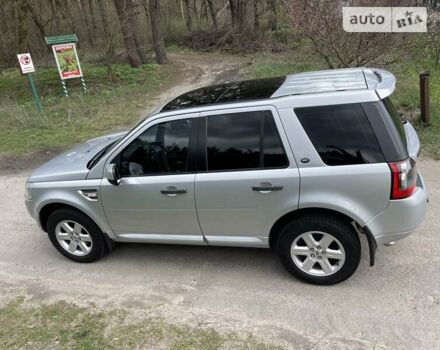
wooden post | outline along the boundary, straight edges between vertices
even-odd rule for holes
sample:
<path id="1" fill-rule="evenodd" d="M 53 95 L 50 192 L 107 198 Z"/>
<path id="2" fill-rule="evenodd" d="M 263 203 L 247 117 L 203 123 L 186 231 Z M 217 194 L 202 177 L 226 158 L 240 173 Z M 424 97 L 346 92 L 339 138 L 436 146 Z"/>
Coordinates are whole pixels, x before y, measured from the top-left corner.
<path id="1" fill-rule="evenodd" d="M 429 70 L 424 72 L 419 73 L 420 85 L 420 102 L 421 118 L 423 123 L 429 125 L 430 123 L 430 105 L 429 82 L 429 78 L 430 74 Z"/>

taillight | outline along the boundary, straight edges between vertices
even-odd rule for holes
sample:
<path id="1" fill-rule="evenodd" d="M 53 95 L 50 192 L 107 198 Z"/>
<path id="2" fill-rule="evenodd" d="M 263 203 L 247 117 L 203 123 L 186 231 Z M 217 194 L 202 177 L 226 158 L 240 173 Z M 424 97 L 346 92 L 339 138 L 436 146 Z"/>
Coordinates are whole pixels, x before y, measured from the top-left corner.
<path id="1" fill-rule="evenodd" d="M 409 159 L 397 162 L 389 163 L 389 166 L 391 170 L 392 179 L 391 184 L 391 194 L 390 199 L 403 199 L 411 196 L 413 192 L 416 185 L 417 176 L 417 172 L 415 162 L 413 162 Z"/>

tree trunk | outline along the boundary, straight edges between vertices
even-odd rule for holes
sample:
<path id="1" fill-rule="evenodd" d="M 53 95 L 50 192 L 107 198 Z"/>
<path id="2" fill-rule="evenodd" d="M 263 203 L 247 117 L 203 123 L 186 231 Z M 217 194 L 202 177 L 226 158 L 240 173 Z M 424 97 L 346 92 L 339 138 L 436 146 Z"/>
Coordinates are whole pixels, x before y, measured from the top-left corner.
<path id="1" fill-rule="evenodd" d="M 156 60 L 158 64 L 162 64 L 167 63 L 167 58 L 166 53 L 164 47 L 164 42 L 161 30 L 161 17 L 160 0 L 149 0 L 149 14 L 151 27 L 152 37 L 153 44 L 156 56 Z"/>
<path id="2" fill-rule="evenodd" d="M 231 23 L 233 28 L 236 28 L 238 23 L 237 18 L 237 0 L 229 0 L 229 5 L 231 17 Z"/>
<path id="3" fill-rule="evenodd" d="M 78 7 L 81 14 L 82 15 L 82 19 L 84 23 L 84 29 L 86 33 L 89 45 L 89 46 L 93 47 L 94 46 L 94 42 L 93 31 L 91 27 L 91 22 L 90 24 L 88 12 L 86 6 L 86 0 L 77 0 Z"/>
<path id="4" fill-rule="evenodd" d="M 189 32 L 191 33 L 193 29 L 193 20 L 191 8 L 189 1 L 190 0 L 183 0 L 185 6 L 186 14 L 186 23 L 188 31 Z"/>
<path id="5" fill-rule="evenodd" d="M 59 10 L 58 12 L 56 0 L 51 0 L 50 2 L 51 12 L 51 16 L 54 21 L 55 27 L 55 32 L 57 33 L 59 32 L 61 28 L 60 17 Z"/>
<path id="6" fill-rule="evenodd" d="M 131 67 L 135 68 L 141 66 L 141 59 L 136 49 L 136 47 L 133 33 L 134 31 L 132 23 L 132 18 L 130 18 L 130 13 L 133 14 L 133 2 L 130 0 L 114 0 L 115 6 L 119 20 L 123 37 L 124 46 L 128 57 L 128 61 Z"/>
<path id="7" fill-rule="evenodd" d="M 246 28 L 246 23 L 247 25 L 246 18 L 247 8 L 247 4 L 246 0 L 237 0 L 237 11 L 238 27 L 240 32 L 242 33 Z"/>
<path id="8" fill-rule="evenodd" d="M 28 18 L 29 10 L 27 4 L 27 0 L 20 0 L 18 8 L 17 25 L 18 42 L 17 43 L 18 52 L 21 53 L 28 51 Z"/>
<path id="9" fill-rule="evenodd" d="M 214 5 L 213 0 L 207 0 L 210 13 L 215 30 L 218 30 L 218 25 L 215 8 Z"/>
<path id="10" fill-rule="evenodd" d="M 259 30 L 260 28 L 260 16 L 259 1 L 261 0 L 253 0 L 254 10 L 254 28 L 255 30 Z"/>
<path id="11" fill-rule="evenodd" d="M 133 30 L 134 28 L 133 34 L 136 50 L 141 60 L 142 64 L 147 64 L 148 60 L 146 52 L 146 48 L 144 44 L 143 45 L 142 40 L 139 34 L 141 33 L 135 29 L 139 28 L 137 16 L 133 13 L 131 13 L 131 19 Z"/>
<path id="12" fill-rule="evenodd" d="M 46 32 L 44 24 L 42 23 L 33 7 L 30 2 L 27 2 L 27 7 L 28 5 L 29 12 L 33 21 L 37 27 L 40 33 L 41 38 L 43 42 L 45 42 Z M 50 47 L 49 50 L 50 52 Z"/>
<path id="13" fill-rule="evenodd" d="M 183 4 L 183 0 L 177 0 L 178 4 L 177 4 L 180 8 L 181 13 L 182 21 L 185 21 L 185 16 Z"/>
<path id="14" fill-rule="evenodd" d="M 277 13 L 277 0 L 270 0 L 269 3 L 269 9 L 270 13 L 269 20 L 269 27 L 271 30 L 272 31 L 276 32 L 278 28 Z"/>
<path id="15" fill-rule="evenodd" d="M 106 0 L 98 0 L 98 3 L 100 15 L 103 27 L 104 36 L 107 37 L 109 36 L 109 23 L 108 14 L 106 11 Z"/>
<path id="16" fill-rule="evenodd" d="M 95 15 L 95 9 L 94 0 L 88 0 L 89 10 L 91 22 L 91 26 L 93 30 L 93 32 L 92 36 L 97 35 L 98 28 L 97 23 L 97 19 Z"/>
<path id="17" fill-rule="evenodd" d="M 73 33 L 77 33 L 76 23 L 74 18 L 72 14 L 71 7 L 72 5 L 70 0 L 66 0 L 64 3 L 64 1 L 59 3 L 63 12 L 64 12 L 64 16 L 67 20 L 69 22 L 71 29 Z"/>

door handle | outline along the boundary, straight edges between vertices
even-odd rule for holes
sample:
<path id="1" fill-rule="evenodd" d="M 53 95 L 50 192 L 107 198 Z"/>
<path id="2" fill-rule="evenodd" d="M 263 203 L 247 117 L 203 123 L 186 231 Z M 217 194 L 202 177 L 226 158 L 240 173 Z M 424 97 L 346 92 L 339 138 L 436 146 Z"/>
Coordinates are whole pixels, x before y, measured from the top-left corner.
<path id="1" fill-rule="evenodd" d="M 262 182 L 264 183 L 260 183 L 259 186 L 252 186 L 252 190 L 255 191 L 257 191 L 261 193 L 268 193 L 274 191 L 278 191 L 283 190 L 283 186 L 277 186 L 267 182 Z"/>
<path id="2" fill-rule="evenodd" d="M 184 194 L 188 191 L 186 189 L 182 188 L 178 188 L 174 186 L 169 186 L 165 189 L 161 189 L 160 193 L 171 196 L 174 196 L 178 194 Z"/>

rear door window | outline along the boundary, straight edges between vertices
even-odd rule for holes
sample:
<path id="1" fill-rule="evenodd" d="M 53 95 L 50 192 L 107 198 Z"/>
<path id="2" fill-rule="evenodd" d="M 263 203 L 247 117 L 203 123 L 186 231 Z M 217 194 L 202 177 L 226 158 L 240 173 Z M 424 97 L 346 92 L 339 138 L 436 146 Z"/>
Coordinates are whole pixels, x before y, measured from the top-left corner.
<path id="1" fill-rule="evenodd" d="M 246 170 L 252 169 L 283 168 L 288 166 L 288 160 L 286 155 L 271 112 L 269 111 L 256 111 L 250 112 L 216 115 L 207 117 L 206 143 L 207 169 L 209 171 Z"/>
<path id="2" fill-rule="evenodd" d="M 325 164 L 333 166 L 342 165 L 360 164 L 384 162 L 384 157 L 373 130 L 363 109 L 360 104 L 344 104 L 342 105 L 320 106 L 316 107 L 296 108 L 295 113 L 312 143 Z"/>

